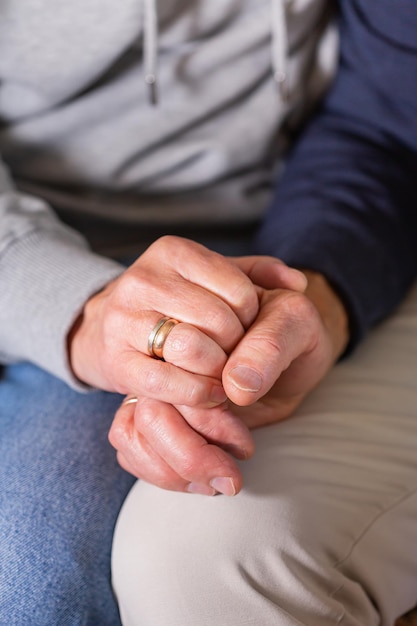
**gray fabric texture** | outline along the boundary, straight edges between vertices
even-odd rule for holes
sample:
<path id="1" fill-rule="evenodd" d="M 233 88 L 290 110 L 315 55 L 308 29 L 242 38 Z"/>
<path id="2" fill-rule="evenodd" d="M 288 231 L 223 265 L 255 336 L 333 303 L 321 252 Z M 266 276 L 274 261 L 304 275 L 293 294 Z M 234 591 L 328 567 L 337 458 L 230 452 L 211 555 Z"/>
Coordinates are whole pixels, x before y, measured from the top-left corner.
<path id="1" fill-rule="evenodd" d="M 168 0 L 158 4 L 158 38 L 156 52 L 159 104 L 151 106 L 143 69 L 143 1 L 94 0 L 52 3 L 42 0 L 14 0 L 0 6 L 0 149 L 5 167 L 0 162 L 0 279 L 3 285 L 0 307 L 0 357 L 4 363 L 26 358 L 76 386 L 68 367 L 64 338 L 87 298 L 123 270 L 121 266 L 88 251 L 84 240 L 58 221 L 50 207 L 64 220 L 95 231 L 96 249 L 100 251 L 100 220 L 130 224 L 244 224 L 258 218 L 267 204 L 279 151 L 286 144 L 282 125 L 298 123 L 322 93 L 332 76 L 337 43 L 328 19 L 326 0 L 296 0 L 284 3 L 289 98 L 284 99 L 273 78 L 273 55 L 270 0 Z"/>

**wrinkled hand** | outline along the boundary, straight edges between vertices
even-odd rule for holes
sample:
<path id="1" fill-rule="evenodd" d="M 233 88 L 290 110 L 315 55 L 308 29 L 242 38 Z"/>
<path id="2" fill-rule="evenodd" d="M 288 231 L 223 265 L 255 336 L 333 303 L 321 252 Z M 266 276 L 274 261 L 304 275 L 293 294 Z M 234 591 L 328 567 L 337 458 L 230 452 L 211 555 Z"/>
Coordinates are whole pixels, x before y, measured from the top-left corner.
<path id="1" fill-rule="evenodd" d="M 217 478 L 230 487 L 222 490 L 230 492 L 240 489 L 240 472 L 228 453 L 245 459 L 253 452 L 253 443 L 249 432 L 241 420 L 232 415 L 224 403 L 226 397 L 221 381 L 222 372 L 229 354 L 258 314 L 260 290 L 253 279 L 261 278 L 266 285 L 277 285 L 302 289 L 306 286 L 302 274 L 287 267 L 275 259 L 264 257 L 250 257 L 241 262 L 225 258 L 193 242 L 175 237 L 164 237 L 156 242 L 129 268 L 116 280 L 88 301 L 80 318 L 69 336 L 70 361 L 75 374 L 81 381 L 98 388 L 132 394 L 141 399 L 135 412 L 130 404 L 118 411 L 109 439 L 118 450 L 120 462 L 134 474 L 168 488 L 187 488 L 197 491 Z M 183 322 L 173 328 L 164 345 L 165 362 L 154 360 L 147 353 L 147 338 L 161 316 L 170 316 Z"/>
<path id="2" fill-rule="evenodd" d="M 273 290 L 263 290 L 260 300 L 260 309 L 257 318 L 230 356 L 223 371 L 223 384 L 228 397 L 235 405 L 231 410 L 242 419 L 250 429 L 279 421 L 291 415 L 304 398 L 324 377 L 344 350 L 348 340 L 348 321 L 345 309 L 339 298 L 322 276 L 313 272 L 306 272 L 310 282 L 305 293 L 279 289 Z"/>
<path id="3" fill-rule="evenodd" d="M 83 382 L 100 389 L 145 396 L 175 404 L 214 406 L 226 399 L 221 384 L 221 373 L 227 357 L 257 315 L 259 304 L 257 290 L 248 277 L 231 261 L 193 242 L 175 237 L 163 237 L 157 241 L 132 265 L 119 277 L 87 302 L 82 315 L 70 334 L 69 341 L 70 362 L 75 375 Z M 159 320 L 166 315 L 182 322 L 172 330 L 164 346 L 165 363 L 149 357 L 147 347 L 148 337 Z"/>
<path id="4" fill-rule="evenodd" d="M 117 450 L 117 458 L 123 468 L 137 477 L 165 489 L 210 495 L 218 492 L 228 495 L 233 495 L 241 489 L 242 479 L 240 471 L 232 456 L 242 460 L 250 457 L 253 452 L 253 441 L 245 424 L 229 410 L 226 402 L 219 406 L 209 409 L 178 407 L 152 399 L 140 397 L 137 404 L 123 404 L 117 412 L 109 433 L 110 442 Z"/>
<path id="5" fill-rule="evenodd" d="M 230 398 L 243 406 L 224 405 L 216 408 L 199 410 L 140 400 L 135 409 L 130 405 L 121 407 L 116 416 L 109 438 L 119 451 L 118 458 L 123 467 L 135 475 L 164 488 L 210 494 L 216 491 L 232 495 L 241 489 L 241 476 L 239 470 L 224 450 L 243 460 L 253 453 L 251 442 L 246 440 L 244 447 L 232 441 L 226 445 L 222 427 L 226 428 L 238 416 L 251 428 L 274 422 L 288 416 L 323 376 L 343 349 L 347 339 L 346 315 L 340 301 L 321 276 L 312 274 L 307 297 L 300 293 L 303 284 L 293 274 L 293 286 L 299 289 L 267 289 L 277 283 L 277 276 L 270 277 L 262 266 L 265 261 L 250 257 L 234 261 L 255 282 L 265 287 L 259 291 L 260 309 L 255 321 L 232 353 L 223 371 L 223 382 Z M 192 424 L 195 419 L 199 422 L 194 433 L 184 427 L 186 422 Z M 242 366 L 251 369 L 242 384 Z"/>
<path id="6" fill-rule="evenodd" d="M 83 312 L 69 335 L 68 343 L 70 364 L 76 377 L 81 381 L 96 388 L 126 394 L 142 395 L 174 404 L 184 404 L 188 406 L 214 406 L 226 399 L 221 383 L 221 374 L 228 355 L 233 349 L 257 316 L 259 308 L 259 289 L 243 269 L 237 263 L 194 242 L 176 237 L 161 237 L 131 266 L 119 277 L 87 302 Z M 269 284 L 280 282 L 283 286 L 306 285 L 301 273 L 288 268 L 277 260 L 265 257 L 251 257 L 247 262 L 256 276 L 262 275 Z M 182 322 L 173 328 L 164 345 L 164 363 L 149 357 L 147 349 L 148 337 L 159 320 L 166 315 Z"/>

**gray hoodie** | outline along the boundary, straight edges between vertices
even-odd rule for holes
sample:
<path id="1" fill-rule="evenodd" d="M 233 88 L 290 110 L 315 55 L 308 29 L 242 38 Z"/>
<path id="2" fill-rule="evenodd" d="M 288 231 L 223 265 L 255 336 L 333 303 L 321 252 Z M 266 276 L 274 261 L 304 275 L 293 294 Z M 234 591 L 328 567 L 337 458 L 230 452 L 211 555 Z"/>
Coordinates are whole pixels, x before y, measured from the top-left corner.
<path id="1" fill-rule="evenodd" d="M 76 386 L 68 367 L 65 342 L 67 333 L 87 298 L 122 271 L 120 264 L 90 250 L 84 238 L 59 220 L 76 222 L 81 232 L 89 228 L 100 234 L 100 220 L 129 225 L 174 223 L 215 224 L 241 224 L 261 216 L 269 198 L 272 178 L 283 142 L 282 124 L 300 121 L 325 88 L 333 71 L 337 45 L 323 0 L 163 0 L 155 14 L 155 0 L 54 0 L 15 0 L 0 5 L 0 151 L 5 165 L 0 164 L 0 357 L 3 362 L 29 360 Z"/>

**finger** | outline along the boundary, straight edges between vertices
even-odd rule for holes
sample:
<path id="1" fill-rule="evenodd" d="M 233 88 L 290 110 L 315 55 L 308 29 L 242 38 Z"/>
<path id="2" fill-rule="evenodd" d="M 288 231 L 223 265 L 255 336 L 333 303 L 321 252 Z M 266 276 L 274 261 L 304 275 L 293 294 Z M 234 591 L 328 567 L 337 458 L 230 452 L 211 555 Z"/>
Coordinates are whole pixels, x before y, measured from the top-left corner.
<path id="1" fill-rule="evenodd" d="M 123 394 L 132 393 L 137 396 L 142 396 L 177 405 L 197 406 L 206 407 L 216 406 L 226 401 L 226 396 L 220 380 L 212 377 L 195 374 L 186 371 L 167 362 L 154 359 L 133 350 L 124 352 L 119 358 L 120 363 L 113 363 L 116 380 L 116 391 Z"/>
<path id="2" fill-rule="evenodd" d="M 148 316 L 146 325 L 149 331 L 146 338 L 161 317 L 169 317 L 193 326 L 210 337 L 226 352 L 230 352 L 244 334 L 244 326 L 235 313 L 224 301 L 203 288 L 186 281 L 171 270 L 167 270 L 162 277 L 155 273 L 155 269 L 142 264 L 137 266 L 129 275 L 124 276 L 116 286 L 112 295 L 112 306 L 109 310 L 107 322 L 108 327 L 120 327 L 124 323 L 128 313 L 132 319 L 136 318 L 139 322 L 146 323 L 142 312 L 159 311 L 159 315 Z M 253 284 L 252 289 L 256 293 Z"/>
<path id="3" fill-rule="evenodd" d="M 169 490 L 182 492 L 187 491 L 187 487 L 188 483 L 179 476 L 157 455 L 151 452 L 143 438 L 138 433 L 136 437 L 126 449 L 125 452 L 117 451 L 117 461 L 123 469 L 137 478 L 143 480 L 160 488 Z M 213 488 L 209 487 L 206 495 L 214 495 L 215 491 Z"/>
<path id="4" fill-rule="evenodd" d="M 190 372 L 207 376 L 215 377 L 221 379 L 222 371 L 227 360 L 227 356 L 223 349 L 212 339 L 204 333 L 193 326 L 189 324 L 178 324 L 170 333 L 163 347 L 163 355 L 165 360 L 174 365 Z"/>
<path id="5" fill-rule="evenodd" d="M 191 408 L 186 406 L 180 406 L 176 407 L 178 411 L 190 426 L 197 432 L 204 437 L 207 442 L 215 444 L 221 447 L 226 451 L 241 460 L 248 459 L 254 453 L 254 444 L 252 436 L 245 424 L 229 408 L 229 403 L 225 402 L 222 405 L 208 409 Z M 129 394 L 124 400 L 120 408 L 122 408 L 128 405 L 136 405 L 138 402 L 138 398 Z"/>
<path id="6" fill-rule="evenodd" d="M 188 483 L 208 486 L 226 495 L 233 495 L 239 491 L 242 485 L 242 479 L 240 471 L 232 457 L 219 447 L 209 443 L 199 434 L 192 429 L 177 410 L 171 405 L 141 398 L 136 407 L 134 420 L 137 431 L 143 435 L 153 450 L 180 476 Z"/>
<path id="7" fill-rule="evenodd" d="M 175 420 L 179 417 L 175 410 L 171 411 L 172 407 L 145 400 L 140 400 L 130 397 L 127 403 L 123 403 L 116 414 L 109 435 L 110 442 L 118 451 L 118 460 L 123 468 L 137 477 L 163 488 L 207 495 L 212 495 L 216 492 L 223 492 L 227 495 L 233 495 L 236 490 L 240 488 L 240 475 L 210 477 L 195 475 L 195 480 L 189 480 L 185 479 L 173 469 L 168 464 L 148 441 L 140 428 L 145 426 L 146 410 L 150 411 L 150 420 L 153 426 L 158 418 L 160 428 L 158 432 L 166 433 L 164 421 L 169 412 Z M 216 467 L 220 471 L 225 468 L 218 465 L 219 458 L 214 446 L 209 446 L 205 441 L 201 442 L 199 436 L 194 436 L 200 447 L 201 443 L 205 446 L 208 453 L 212 453 L 216 461 Z M 172 433 L 172 427 L 177 430 L 174 434 L 177 446 L 182 435 L 173 422 L 170 426 L 170 437 Z M 157 435 L 156 443 L 158 447 L 165 438 Z M 226 471 L 230 469 L 230 461 L 226 465 Z M 169 451 L 173 446 L 169 445 Z"/>
<path id="8" fill-rule="evenodd" d="M 264 301 L 257 319 L 231 355 L 223 371 L 223 385 L 228 396 L 235 404 L 244 406 L 251 404 L 266 394 L 286 369 L 297 359 L 312 352 L 320 343 L 323 332 L 322 324 L 316 309 L 307 297 L 299 293 L 288 291 L 279 291 L 275 293 L 264 292 Z M 320 351 L 316 351 L 319 359 Z"/>
<path id="9" fill-rule="evenodd" d="M 147 442 L 145 437 L 136 430 L 134 423 L 134 406 L 122 405 L 117 412 L 109 433 L 109 441 L 117 451 L 117 459 L 122 468 L 136 477 L 161 488 L 177 491 L 190 491 L 188 482 L 176 473 L 152 448 Z M 215 491 L 213 487 L 200 484 L 198 492 L 197 487 L 192 486 L 191 490 L 205 495 L 214 495 Z"/>
<path id="10" fill-rule="evenodd" d="M 142 256 L 139 264 L 144 267 L 148 273 L 157 271 L 161 267 L 165 268 L 163 282 L 171 283 L 171 288 L 167 293 L 165 289 L 159 292 L 162 297 L 161 304 L 166 304 L 166 294 L 170 293 L 170 297 L 176 298 L 176 293 L 172 290 L 172 279 L 180 277 L 187 287 L 194 284 L 196 293 L 205 294 L 205 300 L 189 298 L 188 304 L 190 307 L 189 314 L 192 318 L 182 320 L 195 324 L 200 324 L 200 327 L 217 341 L 218 325 L 217 312 L 213 311 L 216 319 L 213 325 L 211 306 L 207 309 L 205 302 L 210 300 L 210 296 L 225 305 L 234 312 L 237 318 L 246 329 L 256 316 L 258 309 L 258 302 L 257 295 L 251 280 L 241 271 L 237 265 L 224 256 L 212 251 L 197 243 L 182 238 L 169 236 L 161 238 L 151 246 Z M 180 312 L 184 311 L 184 300 L 182 296 L 178 300 Z M 176 287 L 180 288 L 180 281 L 176 281 Z M 204 319 L 194 317 L 195 312 Z M 168 312 L 174 317 L 174 313 Z"/>
<path id="11" fill-rule="evenodd" d="M 254 451 L 254 442 L 251 434 L 241 419 L 231 412 L 228 403 L 223 404 L 209 409 L 192 408 L 185 406 L 177 407 L 180 413 L 191 427 L 209 442 L 217 445 L 235 457 L 241 460 L 245 460 L 251 457 Z"/>
<path id="12" fill-rule="evenodd" d="M 281 288 L 304 292 L 307 287 L 307 279 L 303 272 L 290 267 L 278 259 L 273 257 L 257 256 L 246 256 L 244 257 L 236 257 L 232 259 L 240 269 L 251 279 L 253 283 L 267 289 L 274 289 Z"/>
<path id="13" fill-rule="evenodd" d="M 227 356 L 223 349 L 211 338 L 193 325 L 181 322 L 172 327 L 163 344 L 162 353 L 164 360 L 176 366 L 193 373 L 220 378 Z M 148 355 L 148 339 L 156 326 L 163 316 L 155 311 L 143 311 L 129 318 L 128 322 L 123 325 L 127 343 L 133 348 L 143 354 Z"/>

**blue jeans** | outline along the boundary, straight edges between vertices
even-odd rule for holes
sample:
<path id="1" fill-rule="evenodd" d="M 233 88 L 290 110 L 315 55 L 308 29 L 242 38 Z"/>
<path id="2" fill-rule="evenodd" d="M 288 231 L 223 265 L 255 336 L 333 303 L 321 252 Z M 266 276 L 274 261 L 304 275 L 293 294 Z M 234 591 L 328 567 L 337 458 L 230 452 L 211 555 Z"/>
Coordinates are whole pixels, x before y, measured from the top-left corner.
<path id="1" fill-rule="evenodd" d="M 62 382 L 28 363 L 2 368 L 0 383 L 0 626 L 115 626 L 120 624 L 118 609 L 111 589 L 110 572 L 110 553 L 114 526 L 120 507 L 135 479 L 118 467 L 114 451 L 107 439 L 108 430 L 121 397 L 115 394 L 96 392 L 81 394 L 71 390 Z"/>
<path id="2" fill-rule="evenodd" d="M 135 479 L 117 465 L 115 452 L 108 442 L 107 436 L 114 414 L 122 399 L 119 395 L 100 392 L 81 394 L 71 390 L 65 384 L 29 363 L 0 368 L 0 626 L 120 626 L 120 618 L 110 581 L 110 554 L 114 527 L 119 510 Z M 194 238 L 224 254 L 246 254 L 251 245 L 251 228 L 230 235 L 227 229 L 209 236 L 206 232 L 188 232 Z M 150 242 L 145 238 L 143 242 L 138 240 L 135 257 L 141 253 Z M 128 258 L 123 261 L 128 264 L 134 259 Z"/>

